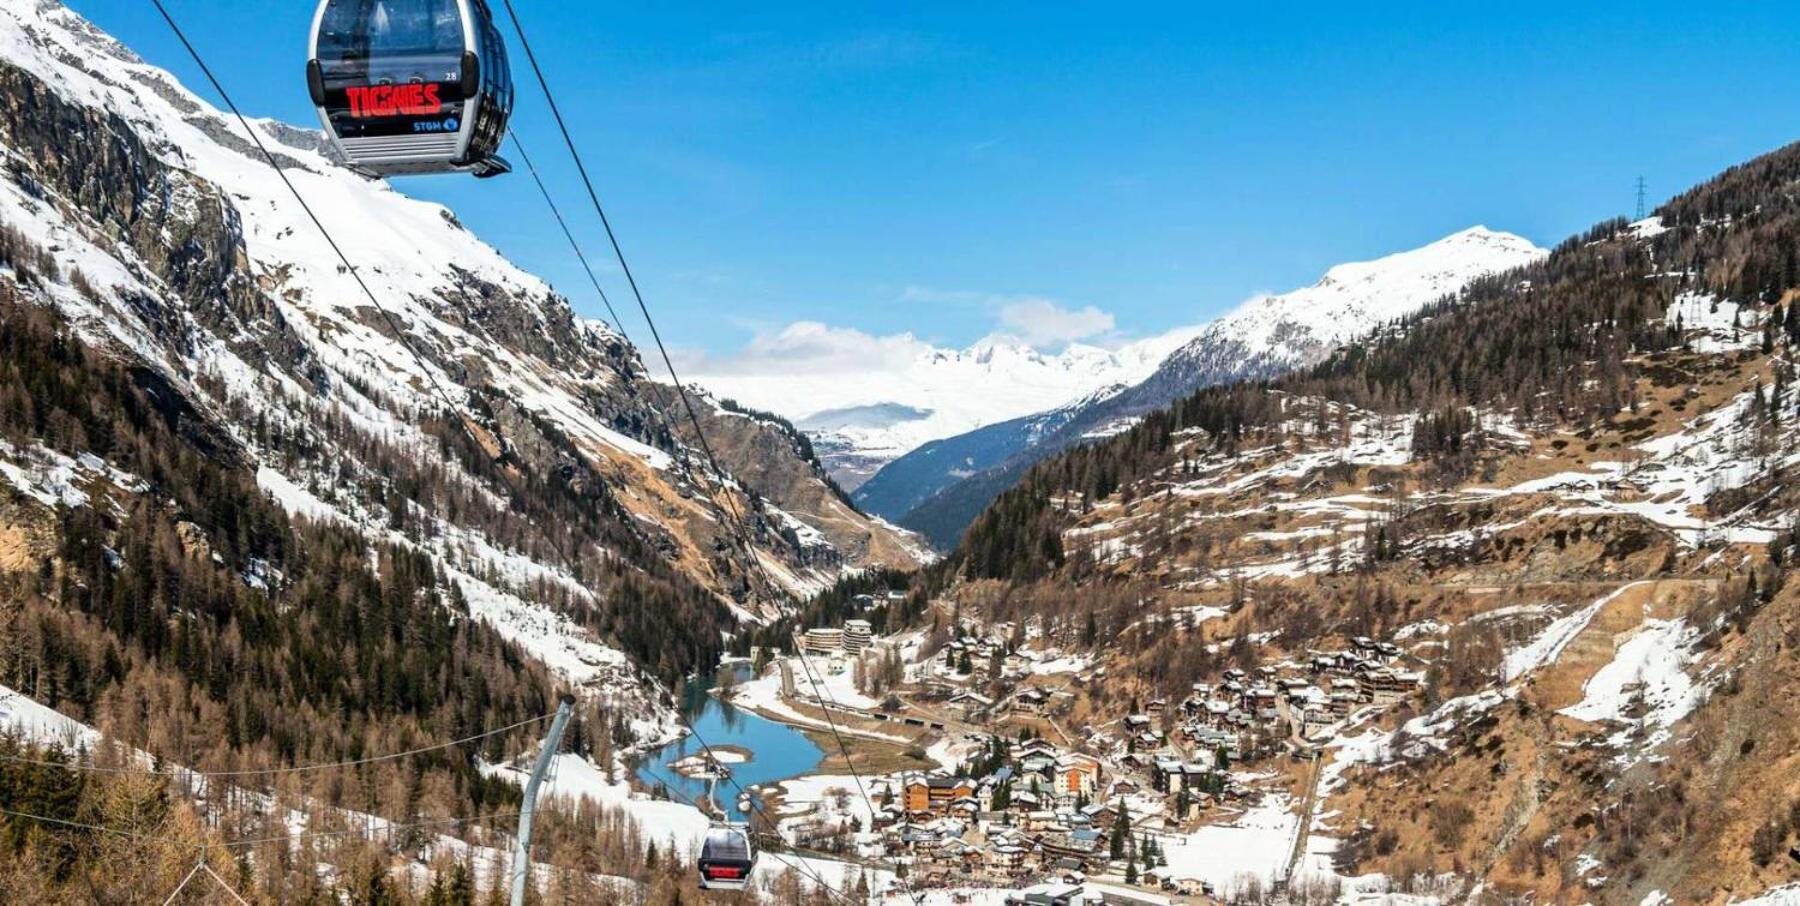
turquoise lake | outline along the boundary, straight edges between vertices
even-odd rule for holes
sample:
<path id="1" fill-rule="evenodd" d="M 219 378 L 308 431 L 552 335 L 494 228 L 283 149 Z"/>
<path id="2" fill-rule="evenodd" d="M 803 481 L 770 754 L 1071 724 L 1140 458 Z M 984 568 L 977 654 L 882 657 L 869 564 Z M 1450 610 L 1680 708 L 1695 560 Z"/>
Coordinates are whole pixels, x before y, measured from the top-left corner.
<path id="1" fill-rule="evenodd" d="M 815 773 L 825 753 L 799 730 L 735 707 L 710 694 L 712 680 L 693 680 L 684 685 L 681 707 L 695 730 L 713 747 L 731 746 L 746 749 L 751 753 L 747 762 L 730 765 L 733 779 L 718 781 L 715 799 L 732 821 L 748 821 L 748 816 L 738 807 L 739 789 Z M 639 763 L 635 774 L 642 785 L 653 790 L 659 783 L 678 792 L 673 798 L 688 797 L 696 802 L 713 793 L 713 782 L 684 777 L 668 767 L 670 763 L 705 752 L 694 734 L 690 734 L 645 756 Z M 750 677 L 748 666 L 732 667 L 738 680 Z"/>

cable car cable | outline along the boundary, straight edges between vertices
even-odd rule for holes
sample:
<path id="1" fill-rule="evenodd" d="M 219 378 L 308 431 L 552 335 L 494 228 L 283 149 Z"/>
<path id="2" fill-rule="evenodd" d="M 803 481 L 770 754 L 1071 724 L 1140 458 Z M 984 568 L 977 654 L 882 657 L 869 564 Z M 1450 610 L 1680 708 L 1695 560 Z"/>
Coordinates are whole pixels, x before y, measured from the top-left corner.
<path id="1" fill-rule="evenodd" d="M 536 80 L 545 96 L 548 105 L 594 209 L 600 220 L 636 302 L 650 330 L 661 357 L 680 396 L 701 447 L 715 473 L 725 475 L 706 437 L 690 397 L 681 381 L 611 223 L 576 145 L 512 0 L 502 0 Z M 859 791 L 873 813 L 874 807 L 829 708 L 823 708 L 827 723 L 859 787 Z M 749 540 L 744 538 L 747 556 L 769 585 L 773 584 Z M 802 651 L 801 662 L 820 694 L 836 702 L 812 674 Z M 922 900 L 907 881 L 910 896 L 918 903 Z M 739 523 L 738 528 L 741 535 L 744 527 Z"/>
<path id="2" fill-rule="evenodd" d="M 596 292 L 611 315 L 621 335 L 630 343 L 629 334 L 593 270 L 590 263 L 575 237 L 527 151 L 516 133 L 509 129 L 508 136 L 556 221 Z M 737 784 L 734 778 L 726 775 L 727 780 L 737 787 L 739 793 L 752 804 L 752 809 L 773 827 L 778 827 L 760 807 L 754 796 Z M 706 752 L 709 759 L 716 759 L 708 743 L 691 723 L 683 719 L 684 724 Z M 688 474 L 689 480 L 698 487 L 705 489 L 706 484 L 694 476 L 685 457 L 677 455 L 677 460 Z M 665 412 L 669 409 L 668 401 L 662 397 L 661 390 L 656 381 L 646 380 L 659 399 L 659 409 Z M 733 508 L 730 512 L 734 527 L 741 528 L 740 517 Z M 828 891 L 835 893 L 822 879 L 815 876 L 815 880 Z M 739 531 L 740 541 L 748 547 L 750 542 Z M 762 565 L 752 555 L 752 560 L 760 570 Z M 651 770 L 652 776 L 657 776 L 667 787 L 667 782 Z M 764 572 L 765 582 L 771 581 Z M 724 499 L 729 500 L 728 490 Z M 694 805 L 697 810 L 706 811 Z M 865 794 L 865 802 L 869 801 Z"/>
<path id="3" fill-rule="evenodd" d="M 238 107 L 234 100 L 165 5 L 163 0 L 151 0 L 154 6 L 211 85 L 220 96 L 265 160 L 275 172 L 348 271 L 364 294 L 377 309 L 403 346 L 419 362 L 427 380 L 473 439 L 473 431 L 436 378 L 424 357 L 407 339 L 393 315 L 380 301 L 299 190 L 290 179 Z M 619 243 L 578 154 L 559 111 L 555 107 L 553 96 L 526 38 L 510 0 L 505 0 L 505 4 L 541 86 L 544 91 L 594 204 L 601 217 L 610 241 L 625 273 L 641 311 L 649 324 L 660 353 L 671 374 L 702 447 L 715 473 L 724 476 L 700 426 L 697 414 L 675 370 L 652 317 L 627 263 Z M 717 761 L 710 746 L 677 707 L 677 716 L 712 758 Z M 735 787 L 747 798 L 753 809 L 774 827 L 778 827 L 760 806 L 733 778 L 729 778 Z M 553 536 L 546 536 L 551 538 L 551 546 L 571 569 L 578 568 L 575 560 L 563 552 Z M 766 571 L 751 547 L 749 553 L 752 564 L 768 579 Z"/>
<path id="4" fill-rule="evenodd" d="M 35 759 L 8 754 L 0 754 L 0 762 L 105 774 L 141 774 L 212 779 L 290 774 L 357 766 L 394 760 L 418 754 L 460 746 L 547 720 L 555 714 L 545 714 L 471 736 L 403 751 L 335 762 L 306 764 L 282 768 L 254 769 L 212 772 L 186 768 L 137 768 L 102 766 L 91 764 L 67 764 L 45 759 Z M 147 752 L 143 752 L 153 758 L 168 760 Z"/>
<path id="5" fill-rule="evenodd" d="M 235 102 L 161 0 L 151 1 L 211 85 L 224 101 L 249 138 L 317 229 L 364 294 L 369 299 L 397 339 L 419 364 L 427 381 L 449 409 L 461 422 L 461 414 L 423 356 L 411 343 L 393 315 L 379 300 L 328 230 L 263 141 L 259 133 L 252 127 Z"/>
<path id="6" fill-rule="evenodd" d="M 713 472 L 723 480 L 726 475 L 706 437 L 686 386 L 681 380 L 602 203 L 587 170 L 511 0 L 502 0 L 537 80 L 595 211 L 599 218 L 637 305 L 646 322 L 663 363 L 668 371 L 701 447 Z M 753 548 L 745 537 L 748 557 L 759 570 L 763 567 Z M 737 514 L 735 504 L 726 493 L 740 535 L 744 517 Z"/>
<path id="7" fill-rule="evenodd" d="M 181 843 L 165 835 L 145 833 L 101 825 L 90 824 L 8 809 L 0 808 L 0 816 L 22 819 L 50 825 L 105 834 L 145 842 L 152 842 L 204 848 L 233 848 L 279 842 L 359 835 L 371 838 L 377 835 L 418 828 L 461 823 L 477 824 L 519 816 L 518 812 L 498 813 L 475 816 L 434 819 L 403 823 L 387 821 L 378 829 L 350 829 L 232 840 L 194 844 Z"/>
<path id="8" fill-rule="evenodd" d="M 629 331 L 594 272 L 591 264 L 517 134 L 509 128 L 506 135 L 516 150 L 592 286 L 612 319 L 614 330 L 635 348 L 642 348 L 631 339 Z M 651 378 L 646 365 L 644 381 L 656 398 L 657 414 L 674 439 L 677 429 L 670 418 L 671 407 L 658 382 Z M 674 457 L 688 481 L 711 499 L 712 495 L 707 483 L 701 480 L 695 475 L 688 458 L 678 443 Z M 715 498 L 714 503 L 724 509 L 724 505 Z M 731 515 L 737 518 L 734 510 Z"/>
<path id="9" fill-rule="evenodd" d="M 528 61 L 543 93 L 595 211 L 601 222 L 625 277 L 679 395 L 702 449 L 715 473 L 721 476 L 725 474 L 711 448 L 690 397 L 681 381 L 603 205 L 557 104 L 554 95 L 511 0 L 503 0 Z M 857 784 L 859 793 L 873 815 L 876 809 L 830 710 L 825 708 L 827 723 Z M 763 577 L 765 586 L 775 587 L 750 540 L 744 536 L 744 517 L 738 514 L 728 490 L 724 498 L 733 510 L 733 522 L 751 564 Z M 588 263 L 516 136 L 512 138 L 565 233 L 585 268 Z M 802 664 L 816 690 L 836 707 L 835 699 L 813 674 L 802 652 Z M 589 267 L 587 272 L 610 312 L 613 307 Z M 711 759 L 711 749 L 690 725 Z M 755 805 L 755 798 L 738 786 L 739 791 Z M 909 882 L 905 882 L 913 899 L 919 901 Z M 735 779 L 727 775 L 727 779 L 737 786 Z"/>
<path id="10" fill-rule="evenodd" d="M 544 199 L 561 231 L 612 320 L 614 327 L 629 341 L 623 322 L 599 281 L 590 263 L 533 162 L 516 133 L 509 127 L 507 131 L 507 137 L 517 151 L 529 174 Z"/>

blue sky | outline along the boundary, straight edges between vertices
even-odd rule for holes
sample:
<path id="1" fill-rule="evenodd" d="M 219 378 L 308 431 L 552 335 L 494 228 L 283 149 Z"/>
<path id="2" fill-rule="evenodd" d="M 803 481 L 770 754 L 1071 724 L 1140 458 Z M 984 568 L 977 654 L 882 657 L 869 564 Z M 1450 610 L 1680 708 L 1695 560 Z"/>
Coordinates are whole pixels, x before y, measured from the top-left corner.
<path id="1" fill-rule="evenodd" d="M 1653 201 L 1800 134 L 1800 100 L 1787 63 L 1800 42 L 1800 18 L 1781 5 L 1642 2 L 1627 4 L 1280 4 L 913 3 L 909 4 L 595 4 L 515 0 L 556 86 L 666 338 L 718 357 L 797 320 L 962 345 L 998 329 L 1029 327 L 1045 346 L 1079 333 L 1112 340 L 1202 321 L 1256 292 L 1310 284 L 1326 266 L 1412 247 L 1478 222 L 1547 244 L 1604 217 L 1631 213 L 1635 177 L 1646 177 Z M 313 123 L 301 76 L 309 0 L 167 1 L 249 112 Z M 596 315 L 600 311 L 525 176 L 480 182 L 455 176 L 401 181 L 402 190 L 448 203 L 479 233 Z M 604 251 L 538 93 L 521 66 L 518 129 L 555 184 L 593 255 Z M 73 0 L 72 6 L 198 88 L 199 80 L 148 4 L 134 0 Z M 1044 316 L 1008 326 L 1002 312 L 1036 311 Z M 1049 300 L 1057 309 L 1019 307 L 1024 298 Z"/>

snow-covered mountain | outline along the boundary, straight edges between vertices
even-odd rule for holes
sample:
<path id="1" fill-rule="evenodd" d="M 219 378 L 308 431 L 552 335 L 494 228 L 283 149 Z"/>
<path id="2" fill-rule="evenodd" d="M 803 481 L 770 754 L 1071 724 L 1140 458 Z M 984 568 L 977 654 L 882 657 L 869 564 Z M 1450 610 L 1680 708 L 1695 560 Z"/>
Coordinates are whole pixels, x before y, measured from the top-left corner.
<path id="1" fill-rule="evenodd" d="M 757 593 L 731 527 L 733 511 L 745 514 L 754 554 L 788 591 L 814 590 L 852 569 L 917 562 L 906 536 L 837 502 L 821 470 L 779 425 L 749 421 L 720 449 L 724 474 L 713 473 L 674 424 L 672 395 L 649 384 L 636 349 L 616 331 L 574 316 L 566 300 L 469 232 L 450 212 L 333 165 L 315 132 L 264 120 L 251 126 L 348 255 L 384 310 L 375 308 L 238 123 L 58 2 L 0 0 L 0 223 L 5 229 L 0 289 L 65 321 L 84 344 L 154 373 L 161 396 L 219 439 L 221 475 L 241 468 L 292 517 L 355 529 L 374 547 L 393 543 L 420 554 L 470 611 L 579 689 L 654 690 L 639 672 L 709 668 L 721 639 Z M 0 499 L 31 501 L 71 463 L 106 463 L 107 451 L 0 446 Z M 156 490 L 143 481 L 123 480 L 121 494 Z"/>
<path id="2" fill-rule="evenodd" d="M 840 484 L 852 491 L 885 464 L 926 443 L 1068 404 L 1103 388 L 1128 386 L 1144 379 L 1173 351 L 1197 333 L 1184 329 L 1112 349 L 1077 342 L 1052 355 L 1006 337 L 990 337 L 963 349 L 941 348 L 907 338 L 907 359 L 897 367 L 880 369 L 827 369 L 811 374 L 735 373 L 729 370 L 704 371 L 695 379 L 722 397 L 787 416 L 811 437 L 819 456 Z"/>
<path id="3" fill-rule="evenodd" d="M 1374 260 L 1333 266 L 1317 283 L 1284 294 L 1259 296 L 1196 330 L 1139 382 L 1101 389 L 1072 404 L 1019 419 L 1010 426 L 937 440 L 893 461 L 856 491 L 863 508 L 924 532 L 939 544 L 951 543 L 973 516 L 1025 466 L 1069 445 L 1122 430 L 1143 414 L 1166 406 L 1204 386 L 1270 376 L 1320 361 L 1335 347 L 1457 292 L 1477 277 L 1522 266 L 1548 253 L 1520 236 L 1476 226 L 1421 247 Z"/>
<path id="4" fill-rule="evenodd" d="M 1523 237 L 1473 226 L 1422 247 L 1373 260 L 1333 266 L 1316 284 L 1283 294 L 1258 296 L 1207 325 L 1199 335 L 1173 352 L 1143 383 L 1107 401 L 1107 411 L 1127 416 L 1159 407 L 1201 386 L 1268 375 L 1319 361 L 1334 347 L 1415 312 L 1432 302 L 1457 293 L 1475 277 L 1519 267 L 1548 254 Z"/>

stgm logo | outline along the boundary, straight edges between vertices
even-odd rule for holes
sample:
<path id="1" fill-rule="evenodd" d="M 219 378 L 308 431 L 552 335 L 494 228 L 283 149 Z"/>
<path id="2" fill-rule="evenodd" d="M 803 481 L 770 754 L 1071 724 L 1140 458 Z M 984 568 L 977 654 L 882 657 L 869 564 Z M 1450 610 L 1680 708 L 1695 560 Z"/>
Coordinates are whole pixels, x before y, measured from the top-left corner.
<path id="1" fill-rule="evenodd" d="M 351 116 L 361 118 L 401 116 L 427 116 L 439 114 L 443 109 L 438 84 L 409 83 L 398 85 L 355 86 L 346 89 Z"/>

